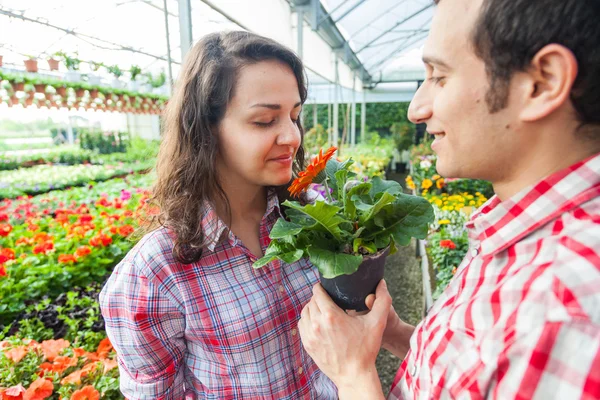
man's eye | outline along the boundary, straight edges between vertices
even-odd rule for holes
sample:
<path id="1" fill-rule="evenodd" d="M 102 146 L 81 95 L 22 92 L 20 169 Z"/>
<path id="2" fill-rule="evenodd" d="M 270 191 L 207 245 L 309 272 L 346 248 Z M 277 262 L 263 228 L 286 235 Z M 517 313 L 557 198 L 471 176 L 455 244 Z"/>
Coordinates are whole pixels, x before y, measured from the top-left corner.
<path id="1" fill-rule="evenodd" d="M 438 84 L 443 81 L 444 77 L 433 77 L 433 76 L 429 78 L 429 81 L 435 84 Z"/>

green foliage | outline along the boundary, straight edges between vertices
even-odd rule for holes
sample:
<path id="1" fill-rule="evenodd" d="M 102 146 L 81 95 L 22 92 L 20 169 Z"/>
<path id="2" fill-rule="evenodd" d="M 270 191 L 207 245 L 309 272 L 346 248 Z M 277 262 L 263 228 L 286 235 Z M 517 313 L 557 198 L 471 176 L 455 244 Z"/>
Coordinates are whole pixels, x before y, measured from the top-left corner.
<path id="1" fill-rule="evenodd" d="M 82 149 L 93 150 L 100 154 L 109 154 L 118 152 L 122 153 L 126 151 L 130 138 L 130 134 L 127 132 L 105 132 L 100 130 L 82 129 L 80 132 L 80 145 Z"/>
<path id="2" fill-rule="evenodd" d="M 394 250 L 397 246 L 407 245 L 412 237 L 425 238 L 428 230 L 428 224 L 434 220 L 433 209 L 427 200 L 416 196 L 405 195 L 397 182 L 382 180 L 379 176 L 364 182 L 358 181 L 355 173 L 350 170 L 354 160 L 349 159 L 343 163 L 331 158 L 326 166 L 327 184 L 332 189 L 331 202 L 317 201 L 313 204 L 304 204 L 294 201 L 283 202 L 287 219 L 279 219 L 275 225 L 270 236 L 272 240 L 264 256 L 254 264 L 256 268 L 260 267 L 277 258 L 285 262 L 291 262 L 303 257 L 309 257 L 311 262 L 316 266 L 324 277 L 330 279 L 336 276 L 354 273 L 362 261 L 363 255 L 374 253 L 389 246 Z"/>
<path id="3" fill-rule="evenodd" d="M 141 74 L 142 71 L 140 67 L 136 65 L 132 65 L 130 69 L 131 80 L 134 81 L 136 80 L 137 76 Z"/>
<path id="4" fill-rule="evenodd" d="M 328 135 L 324 127 L 320 124 L 316 125 L 318 126 L 310 128 L 304 135 L 304 147 L 308 152 L 308 154 L 317 154 L 319 150 L 327 145 L 328 139 Z"/>

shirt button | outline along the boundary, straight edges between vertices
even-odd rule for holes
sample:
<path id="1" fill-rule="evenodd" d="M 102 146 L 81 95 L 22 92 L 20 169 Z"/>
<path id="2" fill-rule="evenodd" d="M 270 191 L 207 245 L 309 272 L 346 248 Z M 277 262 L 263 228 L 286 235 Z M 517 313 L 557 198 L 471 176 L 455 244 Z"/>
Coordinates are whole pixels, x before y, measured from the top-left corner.
<path id="1" fill-rule="evenodd" d="M 416 364 L 413 364 L 413 366 L 410 372 L 411 376 L 414 377 L 415 377 L 415 376 L 417 372 L 417 368 Z"/>
<path id="2" fill-rule="evenodd" d="M 298 370 L 298 374 L 302 374 L 303 372 L 303 367 L 300 367 Z"/>
<path id="3" fill-rule="evenodd" d="M 297 332 L 297 329 L 293 328 L 291 332 L 292 336 L 296 336 Z"/>
<path id="4" fill-rule="evenodd" d="M 476 257 L 479 253 L 479 250 L 476 248 L 475 248 L 471 250 L 471 253 L 472 257 Z"/>
<path id="5" fill-rule="evenodd" d="M 285 290 L 283 285 L 282 285 L 279 286 L 279 290 L 282 294 Z"/>

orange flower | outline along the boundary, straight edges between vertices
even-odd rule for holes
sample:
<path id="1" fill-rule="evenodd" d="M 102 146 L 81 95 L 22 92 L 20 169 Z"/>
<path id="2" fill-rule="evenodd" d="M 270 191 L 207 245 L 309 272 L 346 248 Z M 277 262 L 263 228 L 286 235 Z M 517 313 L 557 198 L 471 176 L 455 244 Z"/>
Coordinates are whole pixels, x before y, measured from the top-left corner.
<path id="1" fill-rule="evenodd" d="M 35 254 L 45 254 L 50 251 L 54 250 L 54 246 L 53 242 L 49 241 L 42 243 L 34 247 L 33 252 Z"/>
<path id="2" fill-rule="evenodd" d="M 5 237 L 9 235 L 13 228 L 10 224 L 5 223 L 1 223 L 0 226 L 0 236 Z"/>
<path id="3" fill-rule="evenodd" d="M 90 254 L 92 250 L 91 249 L 90 247 L 86 246 L 80 246 L 75 252 L 75 257 L 79 257 L 78 258 L 86 256 Z"/>
<path id="4" fill-rule="evenodd" d="M 46 399 L 52 395 L 54 389 L 54 385 L 50 380 L 39 378 L 31 384 L 27 390 L 24 395 L 23 400 L 42 400 Z"/>
<path id="5" fill-rule="evenodd" d="M 14 260 L 15 258 L 15 252 L 13 249 L 7 248 L 5 248 L 0 251 L 0 255 L 4 256 L 5 257 L 9 260 Z"/>
<path id="6" fill-rule="evenodd" d="M 301 192 L 306 191 L 308 187 L 313 181 L 325 168 L 327 163 L 337 149 L 336 147 L 330 147 L 323 156 L 322 149 L 321 149 L 318 156 L 313 159 L 313 160 L 304 171 L 301 171 L 288 189 L 288 190 L 292 196 L 297 197 Z"/>
<path id="7" fill-rule="evenodd" d="M 46 362 L 41 364 L 39 368 L 43 371 L 50 372 L 56 372 L 60 374 L 65 371 L 68 367 L 76 366 L 78 361 L 76 357 L 58 356 L 60 357 L 56 357 L 53 363 Z"/>
<path id="8" fill-rule="evenodd" d="M 49 361 L 53 361 L 59 354 L 61 352 L 70 345 L 69 341 L 62 339 L 56 340 L 47 340 L 41 343 L 42 351 L 45 357 Z"/>
<path id="9" fill-rule="evenodd" d="M 99 344 L 96 353 L 98 357 L 102 359 L 107 357 L 109 353 L 113 348 L 112 344 L 108 338 L 104 338 Z"/>
<path id="10" fill-rule="evenodd" d="M 100 395 L 98 391 L 92 386 L 91 385 L 87 385 L 81 389 L 74 392 L 71 397 L 71 400 L 98 400 L 100 399 Z"/>
<path id="11" fill-rule="evenodd" d="M 16 241 L 15 245 L 17 246 L 24 245 L 30 245 L 33 243 L 33 239 L 25 237 L 21 237 Z"/>
<path id="12" fill-rule="evenodd" d="M 19 384 L 9 388 L 0 390 L 0 399 L 3 400 L 21 400 L 23 399 L 23 395 L 26 391 L 24 387 L 20 384 Z"/>
<path id="13" fill-rule="evenodd" d="M 101 233 L 94 237 L 93 237 L 89 240 L 89 244 L 94 247 L 105 246 L 109 246 L 112 242 L 112 238 L 109 236 Z"/>
<path id="14" fill-rule="evenodd" d="M 438 189 L 442 189 L 443 188 L 445 184 L 445 180 L 442 178 L 441 178 L 436 181 L 436 186 Z"/>
<path id="15" fill-rule="evenodd" d="M 130 234 L 134 232 L 134 228 L 130 225 L 125 225 L 118 228 L 118 232 L 121 236 L 125 237 L 130 235 Z"/>
<path id="16" fill-rule="evenodd" d="M 117 367 L 118 365 L 116 360 L 112 359 L 103 359 L 102 362 L 104 366 L 104 371 L 103 373 L 105 374 L 109 371 Z"/>
<path id="17" fill-rule="evenodd" d="M 77 258 L 73 255 L 69 254 L 62 254 L 58 256 L 58 262 L 61 263 L 65 263 L 65 264 L 70 262 L 74 263 L 77 262 Z"/>
<path id="18" fill-rule="evenodd" d="M 4 352 L 5 356 L 9 359 L 11 359 L 14 363 L 18 363 L 19 362 L 25 357 L 28 352 L 28 350 L 26 346 L 19 346 L 14 348 L 13 348 Z"/>
<path id="19" fill-rule="evenodd" d="M 80 370 L 75 371 L 70 374 L 64 378 L 60 381 L 61 385 L 74 384 L 81 384 L 81 379 L 87 375 L 91 372 L 96 369 L 97 365 L 96 363 L 91 363 L 86 365 Z"/>
<path id="20" fill-rule="evenodd" d="M 7 276 L 7 272 L 5 267 L 4 265 L 0 265 L 0 277 L 2 277 Z"/>

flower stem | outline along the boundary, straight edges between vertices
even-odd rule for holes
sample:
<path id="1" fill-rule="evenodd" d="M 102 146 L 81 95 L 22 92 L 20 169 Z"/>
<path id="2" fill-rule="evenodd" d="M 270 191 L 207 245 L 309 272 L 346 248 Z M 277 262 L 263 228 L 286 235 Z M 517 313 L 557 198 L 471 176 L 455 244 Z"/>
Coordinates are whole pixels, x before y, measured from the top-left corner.
<path id="1" fill-rule="evenodd" d="M 334 200 L 331 195 L 329 187 L 327 183 L 329 179 L 330 178 L 326 178 L 323 182 L 323 186 L 324 185 L 327 198 L 328 199 L 330 203 L 334 203 Z"/>

